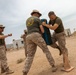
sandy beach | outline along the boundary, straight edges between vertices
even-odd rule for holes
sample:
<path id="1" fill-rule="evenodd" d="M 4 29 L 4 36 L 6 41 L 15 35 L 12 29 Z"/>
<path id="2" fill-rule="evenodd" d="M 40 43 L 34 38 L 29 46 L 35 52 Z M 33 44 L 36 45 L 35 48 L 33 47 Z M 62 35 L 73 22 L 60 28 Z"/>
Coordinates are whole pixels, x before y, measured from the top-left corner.
<path id="1" fill-rule="evenodd" d="M 38 46 L 37 49 L 34 59 L 32 66 L 28 74 L 29 75 L 75 75 L 76 71 L 76 68 L 70 72 L 66 73 L 68 72 L 65 72 L 61 71 L 63 60 L 62 61 L 62 56 L 59 56 L 59 53 L 57 49 L 51 48 L 49 45 L 48 47 L 51 53 L 55 60 L 56 65 L 58 68 L 58 70 L 57 71 L 53 73 L 52 71 L 51 73 L 51 67 L 48 62 L 46 58 L 46 57 L 42 51 Z M 17 60 L 22 59 L 26 59 L 25 55 L 24 54 L 24 49 L 19 49 L 21 50 L 9 51 L 11 52 L 8 51 L 7 53 L 8 63 L 11 69 L 14 70 L 14 73 L 10 75 L 22 75 L 22 71 L 24 66 L 25 61 L 22 62 L 18 64 L 17 61 Z M 76 36 L 70 36 L 72 37 L 67 37 L 66 40 L 66 45 L 68 49 L 69 53 L 69 57 L 70 63 L 72 66 L 76 67 L 76 61 L 75 56 L 76 58 L 76 52 L 75 54 L 76 50 L 75 52 L 76 48 Z M 3 73 L 2 75 L 4 75 Z"/>

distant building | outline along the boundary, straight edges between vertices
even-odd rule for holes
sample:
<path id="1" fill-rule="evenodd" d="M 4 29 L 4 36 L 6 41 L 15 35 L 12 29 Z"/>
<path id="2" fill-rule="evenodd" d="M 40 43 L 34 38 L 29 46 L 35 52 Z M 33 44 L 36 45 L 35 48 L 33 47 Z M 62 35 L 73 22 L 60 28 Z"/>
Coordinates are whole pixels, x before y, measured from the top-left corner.
<path id="1" fill-rule="evenodd" d="M 8 44 L 6 45 L 7 49 L 8 50 L 13 49 L 13 47 L 14 49 L 13 44 Z"/>
<path id="2" fill-rule="evenodd" d="M 71 36 L 71 32 L 70 29 L 65 29 L 65 32 L 66 36 Z"/>
<path id="3" fill-rule="evenodd" d="M 13 39 L 13 43 L 11 44 L 7 44 L 6 46 L 8 51 L 9 50 L 12 49 L 10 50 L 17 49 L 24 47 L 24 43 L 23 39 L 19 39 L 17 40 Z"/>
<path id="4" fill-rule="evenodd" d="M 19 39 L 17 40 L 13 39 L 13 45 L 14 49 L 18 49 L 24 46 L 24 44 L 23 39 Z"/>

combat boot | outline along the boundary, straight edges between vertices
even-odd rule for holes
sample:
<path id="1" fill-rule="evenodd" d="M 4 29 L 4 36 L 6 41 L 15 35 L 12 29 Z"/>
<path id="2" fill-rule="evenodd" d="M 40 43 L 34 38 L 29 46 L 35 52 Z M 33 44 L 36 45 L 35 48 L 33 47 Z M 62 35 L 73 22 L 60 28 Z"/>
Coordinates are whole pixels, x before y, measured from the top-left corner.
<path id="1" fill-rule="evenodd" d="M 53 65 L 52 68 L 52 72 L 56 72 L 57 71 L 57 67 Z"/>
<path id="2" fill-rule="evenodd" d="M 11 74 L 15 72 L 13 71 L 8 68 L 7 68 L 5 72 L 7 73 L 5 74 Z"/>
<path id="3" fill-rule="evenodd" d="M 1 66 L 1 73 L 4 73 L 5 71 Z"/>

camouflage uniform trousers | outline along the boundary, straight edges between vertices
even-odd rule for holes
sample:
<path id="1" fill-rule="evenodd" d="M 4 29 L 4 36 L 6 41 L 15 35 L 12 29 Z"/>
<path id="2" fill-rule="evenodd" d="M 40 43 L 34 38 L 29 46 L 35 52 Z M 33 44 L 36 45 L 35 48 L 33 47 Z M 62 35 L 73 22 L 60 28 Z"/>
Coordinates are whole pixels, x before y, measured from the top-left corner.
<path id="1" fill-rule="evenodd" d="M 26 39 L 27 47 L 27 56 L 25 64 L 23 71 L 24 72 L 28 73 L 29 70 L 32 64 L 33 60 L 37 47 L 38 46 L 42 49 L 45 54 L 47 59 L 51 66 L 55 64 L 55 62 L 49 50 L 48 49 L 46 44 L 44 40 L 41 35 L 42 34 L 40 34 L 36 32 L 32 33 L 28 35 L 27 35 Z"/>
<path id="2" fill-rule="evenodd" d="M 65 45 L 66 45 L 65 32 L 60 32 L 62 33 L 56 33 L 58 34 L 54 33 L 53 36 L 53 46 L 57 46 L 56 41 L 58 41 L 58 44 L 62 52 L 63 56 L 63 62 L 64 68 L 71 66 L 69 64 L 68 54 L 68 50 Z"/>
<path id="3" fill-rule="evenodd" d="M 4 46 L 0 46 L 0 66 L 1 72 L 3 70 L 4 71 L 8 68 L 6 55 L 6 51 Z"/>
<path id="4" fill-rule="evenodd" d="M 24 41 L 24 43 L 25 55 L 27 58 L 27 49 L 26 40 L 26 36 L 28 35 L 25 35 L 22 37 Z"/>
<path id="5" fill-rule="evenodd" d="M 26 41 L 24 41 L 24 43 L 25 55 L 27 58 L 27 48 Z"/>
<path id="6" fill-rule="evenodd" d="M 59 46 L 62 52 L 62 53 L 66 53 L 68 56 L 68 51 L 65 45 L 66 45 L 65 32 L 60 32 L 62 33 L 54 33 L 52 39 L 53 40 L 53 44 L 50 46 L 55 47 Z M 58 45 L 55 43 L 58 42 Z"/>

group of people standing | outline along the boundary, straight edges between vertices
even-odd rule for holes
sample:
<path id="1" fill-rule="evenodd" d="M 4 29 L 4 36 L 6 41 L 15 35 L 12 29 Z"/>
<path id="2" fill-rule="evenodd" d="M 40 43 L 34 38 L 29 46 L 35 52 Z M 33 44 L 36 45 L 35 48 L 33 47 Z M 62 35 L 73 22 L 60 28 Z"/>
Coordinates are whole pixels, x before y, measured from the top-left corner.
<path id="1" fill-rule="evenodd" d="M 31 13 L 31 17 L 29 17 L 26 21 L 26 23 L 27 31 L 23 31 L 26 33 L 20 37 L 25 39 L 23 40 L 27 42 L 24 42 L 26 60 L 23 71 L 23 75 L 27 75 L 29 71 L 33 61 L 33 59 L 38 45 L 40 47 L 46 56 L 47 59 L 52 68 L 52 72 L 56 72 L 57 70 L 57 66 L 56 68 L 55 62 L 49 50 L 45 41 L 42 36 L 43 33 L 45 32 L 43 26 L 44 26 L 52 30 L 54 30 L 54 33 L 52 39 L 53 42 L 50 46 L 54 48 L 57 48 L 59 51 L 61 56 L 62 54 L 63 56 L 63 67 L 64 68 L 60 69 L 66 72 L 68 72 L 74 69 L 74 67 L 70 66 L 68 56 L 68 51 L 65 45 L 66 45 L 65 35 L 64 31 L 64 27 L 61 19 L 57 16 L 56 15 L 53 11 L 50 11 L 48 14 L 49 19 L 50 19 L 48 24 L 45 23 L 47 22 L 41 22 L 40 17 L 41 16 L 43 15 L 37 10 L 33 10 Z M 0 66 L 1 64 L 1 72 L 6 72 L 10 74 L 11 73 L 13 73 L 13 71 L 11 71 L 7 65 L 6 56 L 6 54 L 5 47 L 6 49 L 4 39 L 9 36 L 12 36 L 12 34 L 4 35 L 2 34 L 3 30 L 2 32 L 1 29 L 2 29 L 6 28 L 2 25 L 0 25 L 0 62 L 1 62 Z M 58 44 L 56 42 L 57 40 Z"/>
<path id="2" fill-rule="evenodd" d="M 52 37 L 53 43 L 51 46 L 51 47 L 56 48 L 60 51 L 60 56 L 62 53 L 63 57 L 63 67 L 64 68 L 60 69 L 66 72 L 68 72 L 74 69 L 74 67 L 70 66 L 68 56 L 68 51 L 65 45 L 66 45 L 65 35 L 64 31 L 64 27 L 61 19 L 57 16 L 56 15 L 53 11 L 50 11 L 48 14 L 48 16 L 50 20 L 49 19 L 49 24 L 46 24 L 46 22 L 42 22 L 41 24 L 40 16 L 42 16 L 42 14 L 37 10 L 33 10 L 31 14 L 31 17 L 30 17 L 26 20 L 27 34 L 26 38 L 27 54 L 25 65 L 23 71 L 23 75 L 27 75 L 27 74 L 29 71 L 33 61 L 33 59 L 38 45 L 40 47 L 46 56 L 47 59 L 49 63 L 52 67 L 52 71 L 54 72 L 58 69 L 57 68 L 55 64 L 55 62 L 46 44 L 46 43 L 43 38 L 42 35 L 45 31 L 44 30 L 43 26 L 44 26 L 52 30 L 54 30 L 53 39 Z M 56 44 L 56 40 L 58 43 L 59 44 Z"/>

